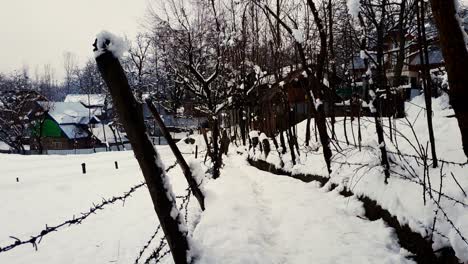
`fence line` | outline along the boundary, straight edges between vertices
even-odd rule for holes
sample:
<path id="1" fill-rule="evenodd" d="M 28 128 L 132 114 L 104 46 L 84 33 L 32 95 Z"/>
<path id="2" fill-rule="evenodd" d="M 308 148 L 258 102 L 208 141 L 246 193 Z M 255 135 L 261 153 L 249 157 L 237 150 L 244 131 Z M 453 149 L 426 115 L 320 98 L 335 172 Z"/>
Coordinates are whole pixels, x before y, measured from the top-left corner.
<path id="1" fill-rule="evenodd" d="M 91 215 L 95 214 L 99 211 L 104 209 L 107 205 L 116 203 L 118 201 L 122 201 L 124 205 L 127 198 L 131 197 L 132 193 L 133 193 L 147 184 L 143 182 L 134 186 L 130 188 L 130 190 L 124 193 L 120 196 L 104 199 L 98 204 L 94 204 L 87 212 L 81 214 L 78 218 L 73 215 L 72 219 L 65 221 L 62 223 L 57 225 L 51 226 L 46 225 L 45 229 L 41 230 L 37 235 L 32 236 L 28 239 L 20 239 L 13 236 L 9 237 L 16 241 L 6 246 L 0 247 L 0 253 L 6 252 L 11 250 L 22 245 L 31 244 L 36 251 L 38 249 L 38 245 L 45 236 L 51 233 L 70 226 L 80 224 L 87 218 Z M 176 166 L 178 162 L 176 162 L 167 168 L 165 172 L 168 172 Z"/>

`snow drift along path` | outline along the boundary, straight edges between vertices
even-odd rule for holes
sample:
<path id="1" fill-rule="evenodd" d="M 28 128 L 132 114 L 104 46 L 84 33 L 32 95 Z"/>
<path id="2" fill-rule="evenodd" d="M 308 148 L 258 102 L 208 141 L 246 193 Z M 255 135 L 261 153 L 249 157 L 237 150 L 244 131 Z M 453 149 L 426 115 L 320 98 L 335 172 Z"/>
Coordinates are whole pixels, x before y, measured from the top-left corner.
<path id="1" fill-rule="evenodd" d="M 381 220 L 371 222 L 358 216 L 363 216 L 364 211 L 361 203 L 353 197 L 346 198 L 338 194 L 337 190 L 329 192 L 318 187 L 316 183 L 305 183 L 286 177 L 280 177 L 249 166 L 243 157 L 236 155 L 228 158 L 221 179 L 207 183 L 207 209 L 203 214 L 194 234 L 194 240 L 201 249 L 201 263 L 233 263 L 299 263 L 413 263 L 407 259 L 405 250 L 400 247 L 392 229 L 387 227 Z"/>

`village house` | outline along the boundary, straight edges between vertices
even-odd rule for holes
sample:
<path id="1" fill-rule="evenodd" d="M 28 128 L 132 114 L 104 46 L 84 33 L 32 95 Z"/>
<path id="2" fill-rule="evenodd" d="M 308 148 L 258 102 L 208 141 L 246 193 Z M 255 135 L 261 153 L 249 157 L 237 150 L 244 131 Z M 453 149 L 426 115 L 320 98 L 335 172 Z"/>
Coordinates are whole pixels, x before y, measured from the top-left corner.
<path id="1" fill-rule="evenodd" d="M 195 103 L 186 100 L 182 102 L 182 106 L 174 110 L 166 106 L 163 102 L 159 101 L 155 101 L 156 108 L 162 119 L 164 123 L 170 132 L 182 132 L 186 131 L 195 130 L 208 120 L 207 119 L 206 115 L 196 109 Z M 145 122 L 152 136 L 161 136 L 160 130 L 156 123 L 156 122 L 145 100 L 143 106 L 143 113 L 145 120 Z M 150 95 L 146 94 L 142 94 L 142 98 L 146 99 Z"/>
<path id="2" fill-rule="evenodd" d="M 399 90 L 404 99 L 408 100 L 420 94 L 422 87 L 422 71 L 424 66 L 421 62 L 417 40 L 415 36 L 408 34 L 405 41 L 405 57 L 401 74 L 401 83 L 399 87 L 393 87 Z M 360 54 L 356 54 L 351 62 L 347 65 L 347 69 L 352 81 L 351 88 L 346 85 L 337 90 L 339 95 L 345 98 L 350 98 L 353 93 L 358 94 L 364 99 L 367 91 L 362 90 L 363 82 L 362 78 L 368 69 L 367 69 L 363 59 Z M 384 46 L 384 62 L 385 74 L 387 79 L 387 83 L 391 86 L 394 81 L 395 74 L 394 70 L 397 63 L 397 58 L 399 50 L 398 45 L 398 41 L 399 37 L 397 32 L 392 32 L 385 37 Z M 436 74 L 444 69 L 444 61 L 442 53 L 438 45 L 438 40 L 436 36 L 431 36 L 429 40 L 428 56 L 429 60 L 428 68 L 432 73 Z M 369 60 L 376 60 L 376 53 L 373 51 L 368 51 Z"/>
<path id="3" fill-rule="evenodd" d="M 90 114 L 89 110 L 82 103 L 62 102 L 56 102 L 40 101 L 38 105 L 42 114 L 42 118 L 37 120 L 36 124 L 32 131 L 31 150 L 55 150 L 92 148 L 102 144 L 97 138 L 92 135 L 91 126 L 100 123 L 99 118 Z"/>

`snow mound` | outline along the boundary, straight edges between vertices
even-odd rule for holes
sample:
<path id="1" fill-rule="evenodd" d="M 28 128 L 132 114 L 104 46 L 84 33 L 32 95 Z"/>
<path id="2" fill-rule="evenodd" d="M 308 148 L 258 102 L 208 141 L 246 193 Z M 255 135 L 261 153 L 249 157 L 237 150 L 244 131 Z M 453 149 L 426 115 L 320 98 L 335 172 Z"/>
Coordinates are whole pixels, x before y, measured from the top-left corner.
<path id="1" fill-rule="evenodd" d="M 258 138 L 259 136 L 259 131 L 255 130 L 249 132 L 249 137 L 252 138 Z"/>

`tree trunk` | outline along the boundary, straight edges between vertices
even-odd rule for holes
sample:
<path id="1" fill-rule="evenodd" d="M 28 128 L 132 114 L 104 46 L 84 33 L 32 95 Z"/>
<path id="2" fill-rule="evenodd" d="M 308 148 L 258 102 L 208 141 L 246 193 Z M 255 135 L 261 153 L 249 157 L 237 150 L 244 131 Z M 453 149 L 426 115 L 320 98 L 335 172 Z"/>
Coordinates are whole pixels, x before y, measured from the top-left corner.
<path id="1" fill-rule="evenodd" d="M 433 161 L 433 168 L 436 168 L 438 166 L 438 162 L 436 152 L 434 132 L 433 128 L 432 119 L 432 88 L 429 69 L 428 66 L 429 64 L 428 51 L 425 30 L 425 22 L 424 1 L 417 1 L 416 7 L 417 19 L 418 42 L 420 62 L 423 68 L 422 75 L 423 77 L 424 93 L 426 108 L 426 116 L 428 127 L 429 138 L 431 146 L 431 153 Z"/>
<path id="2" fill-rule="evenodd" d="M 198 201 L 201 208 L 203 210 L 205 209 L 204 196 L 199 187 L 199 184 L 193 176 L 191 171 L 182 154 L 177 146 L 160 116 L 156 108 L 151 99 L 147 98 L 146 102 L 150 110 L 162 133 L 166 139 L 173 153 L 176 158 L 179 165 L 180 165 L 185 177 L 192 192 Z"/>
<path id="3" fill-rule="evenodd" d="M 430 0 L 435 21 L 439 34 L 440 44 L 445 62 L 445 66 L 447 71 L 450 90 L 450 102 L 455 112 L 461 134 L 464 153 L 468 158 L 468 105 L 466 101 L 468 97 L 468 76 L 467 72 L 468 66 L 468 53 L 464 39 L 463 32 L 456 18 L 456 12 L 454 0 Z"/>
<path id="4" fill-rule="evenodd" d="M 222 163 L 221 155 L 222 155 L 219 148 L 219 140 L 218 140 L 220 136 L 219 129 L 219 123 L 217 118 L 216 117 L 210 122 L 211 124 L 212 133 L 213 141 L 212 139 L 213 149 L 212 155 L 213 159 L 213 179 L 215 179 L 219 178 L 220 174 L 220 170 Z"/>
<path id="5" fill-rule="evenodd" d="M 188 259 L 189 243 L 187 239 L 187 231 L 179 227 L 185 223 L 177 208 L 175 195 L 168 189 L 169 181 L 161 164 L 160 157 L 158 153 L 153 146 L 148 136 L 144 122 L 143 114 L 138 107 L 138 103 L 133 96 L 123 69 L 118 59 L 105 47 L 98 47 L 106 50 L 96 58 L 96 60 L 99 70 L 111 93 L 115 106 L 129 138 L 136 158 L 139 163 L 150 193 L 156 213 L 167 240 L 175 263 L 178 264 L 184 264 L 188 263 Z"/>

